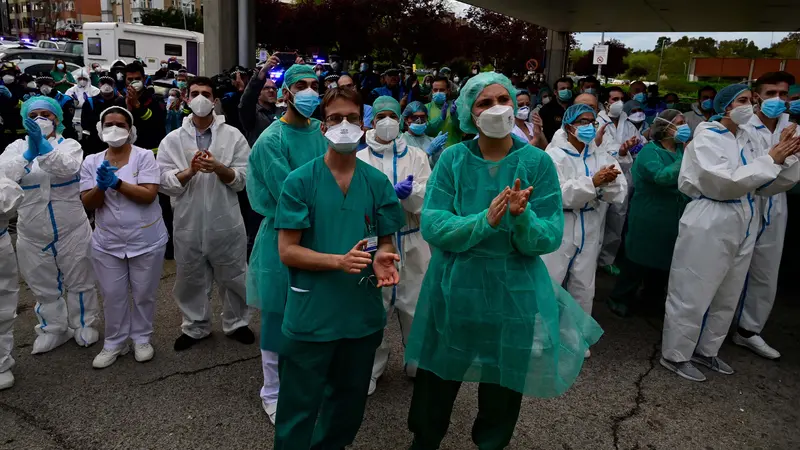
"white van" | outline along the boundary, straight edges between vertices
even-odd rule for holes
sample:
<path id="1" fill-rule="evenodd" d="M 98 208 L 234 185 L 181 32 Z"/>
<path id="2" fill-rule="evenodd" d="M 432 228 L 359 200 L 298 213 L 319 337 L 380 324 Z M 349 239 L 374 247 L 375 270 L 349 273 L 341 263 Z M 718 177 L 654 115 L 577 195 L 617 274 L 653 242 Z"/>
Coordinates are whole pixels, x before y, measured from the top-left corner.
<path id="1" fill-rule="evenodd" d="M 200 74 L 204 67 L 204 34 L 195 32 L 170 28 L 127 23 L 103 22 L 88 22 L 83 24 L 85 65 L 90 67 L 95 62 L 108 69 L 114 61 L 121 59 L 129 63 L 139 56 L 147 65 L 145 72 L 153 75 L 160 67 L 160 61 L 175 57 L 191 73 Z"/>

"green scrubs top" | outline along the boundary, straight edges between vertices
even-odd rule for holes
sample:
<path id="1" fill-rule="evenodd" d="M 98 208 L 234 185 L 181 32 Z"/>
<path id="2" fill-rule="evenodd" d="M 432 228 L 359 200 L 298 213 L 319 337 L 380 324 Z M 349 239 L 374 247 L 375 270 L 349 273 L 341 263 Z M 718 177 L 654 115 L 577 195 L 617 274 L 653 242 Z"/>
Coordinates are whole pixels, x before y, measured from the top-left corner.
<path id="1" fill-rule="evenodd" d="M 285 304 L 287 292 L 287 268 L 281 263 L 278 253 L 275 219 L 276 209 L 284 183 L 290 172 L 325 153 L 327 149 L 327 143 L 321 132 L 319 120 L 311 119 L 307 127 L 295 127 L 281 120 L 273 122 L 261 135 L 254 145 L 249 158 L 247 184 L 247 194 L 253 209 L 264 217 L 255 240 L 247 276 L 247 303 L 252 306 L 259 307 L 265 315 L 277 315 L 275 326 L 279 327 Z"/>
<path id="2" fill-rule="evenodd" d="M 443 108 L 438 106 L 433 102 L 428 103 L 426 106 L 428 110 L 428 126 L 425 134 L 435 138 L 439 132 L 448 132 L 448 138 L 444 147 L 447 148 L 462 141 L 464 133 L 461 131 L 457 114 L 451 114 L 453 100 L 449 100 L 443 105 L 447 110 L 443 118 Z"/>
<path id="3" fill-rule="evenodd" d="M 678 235 L 679 221 L 690 198 L 678 190 L 678 178 L 682 157 L 682 149 L 678 148 L 678 153 L 664 149 L 658 142 L 649 142 L 639 153 L 632 167 L 634 190 L 628 215 L 628 229 L 625 246 L 626 255 L 632 261 L 643 266 L 668 271 L 670 267 L 675 243 Z"/>
<path id="4" fill-rule="evenodd" d="M 300 245 L 320 253 L 345 255 L 362 239 L 375 236 L 388 236 L 400 231 L 405 222 L 405 215 L 392 185 L 385 174 L 359 159 L 346 197 L 342 192 L 322 156 L 291 173 L 286 180 L 280 199 L 275 220 L 275 229 L 303 230 Z M 376 287 L 371 265 L 359 274 L 349 274 L 342 271 L 311 271 L 289 268 L 289 288 L 282 330 L 285 336 L 297 340 L 318 342 L 361 338 L 382 330 L 387 322 L 380 288 Z"/>

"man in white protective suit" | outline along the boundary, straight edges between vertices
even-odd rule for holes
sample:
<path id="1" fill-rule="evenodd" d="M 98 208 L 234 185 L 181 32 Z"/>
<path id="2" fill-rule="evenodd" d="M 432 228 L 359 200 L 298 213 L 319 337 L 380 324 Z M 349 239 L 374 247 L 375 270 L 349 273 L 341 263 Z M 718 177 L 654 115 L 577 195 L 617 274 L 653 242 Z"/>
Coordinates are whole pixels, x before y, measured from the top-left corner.
<path id="1" fill-rule="evenodd" d="M 18 302 L 19 283 L 16 258 L 8 228 L 9 222 L 23 198 L 24 193 L 18 184 L 4 177 L 0 170 L 0 390 L 7 389 L 14 385 L 14 377 L 11 370 L 14 366 L 15 361 L 11 354 L 13 347 L 13 328 Z"/>

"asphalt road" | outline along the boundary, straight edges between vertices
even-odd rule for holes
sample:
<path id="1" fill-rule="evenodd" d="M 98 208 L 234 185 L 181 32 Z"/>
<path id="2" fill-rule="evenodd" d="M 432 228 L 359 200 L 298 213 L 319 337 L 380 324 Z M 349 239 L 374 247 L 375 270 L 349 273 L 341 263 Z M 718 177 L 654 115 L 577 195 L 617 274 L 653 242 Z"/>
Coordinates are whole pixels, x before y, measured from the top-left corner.
<path id="1" fill-rule="evenodd" d="M 28 288 L 22 285 L 20 313 L 15 326 L 16 386 L 0 393 L 0 449 L 271 449 L 274 432 L 261 407 L 258 393 L 262 380 L 258 345 L 246 346 L 225 338 L 216 320 L 214 337 L 183 353 L 173 352 L 172 343 L 179 334 L 180 316 L 170 294 L 174 279 L 174 266 L 169 262 L 161 282 L 154 340 L 156 359 L 141 365 L 128 354 L 108 369 L 96 371 L 90 365 L 102 344 L 84 350 L 72 341 L 45 355 L 30 356 L 36 322 L 32 309 L 34 301 Z M 780 362 L 766 361 L 727 342 L 720 353 L 738 373 L 729 377 L 711 373 L 706 383 L 690 383 L 663 369 L 657 362 L 662 317 L 615 318 L 602 303 L 595 303 L 595 316 L 606 331 L 574 387 L 562 398 L 546 400 L 526 398 L 510 449 L 800 449 L 800 342 L 799 337 L 800 307 L 795 296 L 783 292 L 763 337 L 785 355 Z M 405 423 L 413 386 L 402 372 L 399 331 L 395 326 L 389 331 L 395 347 L 388 369 L 368 403 L 364 422 L 353 449 L 407 449 L 411 439 Z M 443 449 L 472 449 L 470 429 L 476 413 L 476 386 L 465 384 L 457 401 Z M 598 298 L 603 299 L 612 281 L 600 276 Z"/>

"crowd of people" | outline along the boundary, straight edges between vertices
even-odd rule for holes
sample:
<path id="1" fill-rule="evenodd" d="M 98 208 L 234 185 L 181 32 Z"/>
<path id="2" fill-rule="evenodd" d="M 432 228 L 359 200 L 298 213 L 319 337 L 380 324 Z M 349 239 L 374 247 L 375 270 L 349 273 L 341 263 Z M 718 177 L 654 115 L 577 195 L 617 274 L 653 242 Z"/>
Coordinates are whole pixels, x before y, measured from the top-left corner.
<path id="1" fill-rule="evenodd" d="M 224 75 L 233 88 L 226 91 L 220 77 L 192 76 L 169 60 L 151 77 L 139 62 L 117 62 L 107 71 L 95 66 L 77 77 L 44 73 L 30 85 L 12 62 L 0 67 L 4 150 L 0 156 L 0 390 L 13 387 L 13 322 L 17 311 L 19 274 L 34 294 L 37 322 L 32 353 L 48 353 L 72 339 L 84 348 L 104 339 L 92 366 L 102 370 L 132 350 L 137 362 L 153 360 L 152 334 L 157 290 L 165 259 L 175 259 L 176 275 L 172 293 L 184 319 L 173 350 L 185 351 L 212 334 L 211 289 L 217 285 L 223 334 L 246 345 L 256 342 L 249 320 L 258 309 L 264 383 L 258 396 L 275 430 L 275 448 L 342 448 L 353 442 L 363 418 L 367 397 L 374 392 L 391 356 L 385 334 L 388 319 L 397 315 L 405 350 L 404 373 L 415 380 L 408 421 L 415 449 L 437 449 L 448 429 L 453 403 L 463 381 L 480 383 L 478 413 L 471 438 L 481 448 L 504 448 L 511 441 L 523 396 L 556 397 L 571 387 L 603 331 L 592 318 L 597 268 L 619 277 L 607 303 L 616 314 L 626 317 L 645 301 L 665 306 L 661 365 L 688 380 L 706 380 L 698 365 L 725 375 L 735 371 L 718 356 L 732 323 L 734 343 L 772 360 L 781 355 L 759 336 L 772 310 L 787 218 L 786 192 L 800 181 L 799 89 L 790 73 L 766 73 L 753 84 L 701 89 L 690 112 L 676 110 L 677 96 L 658 97 L 641 82 L 606 89 L 592 77 L 580 81 L 577 92 L 570 77 L 520 90 L 521 81 L 474 66 L 470 75 L 458 80 L 446 67 L 420 81 L 407 69 L 389 69 L 378 75 L 367 57 L 352 76 L 336 60 L 328 73 L 299 59 L 285 71 L 279 87 L 269 75 L 281 62 L 273 56 L 255 71 L 237 66 Z M 152 78 L 174 78 L 165 96 L 157 93 Z M 7 229 L 15 217 L 16 248 Z"/>

